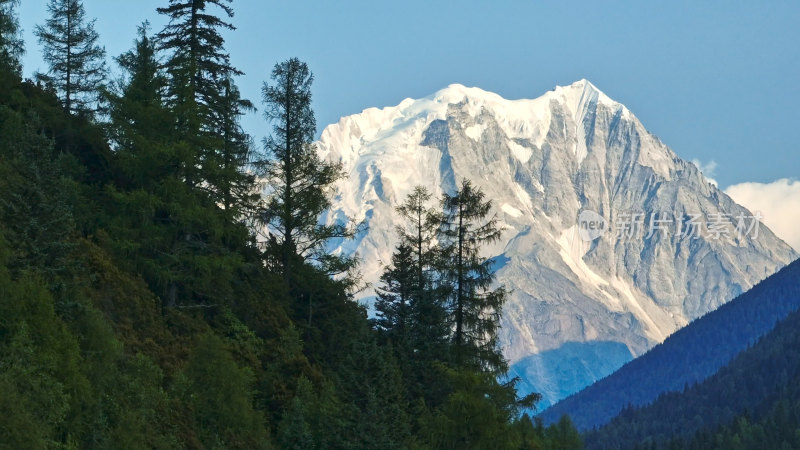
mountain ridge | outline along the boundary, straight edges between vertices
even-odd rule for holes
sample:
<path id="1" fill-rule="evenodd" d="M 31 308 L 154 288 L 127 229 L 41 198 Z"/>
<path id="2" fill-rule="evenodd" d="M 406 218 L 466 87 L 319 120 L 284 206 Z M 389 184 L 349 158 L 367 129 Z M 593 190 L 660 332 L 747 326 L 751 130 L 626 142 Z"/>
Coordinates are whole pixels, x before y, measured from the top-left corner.
<path id="1" fill-rule="evenodd" d="M 615 372 L 541 412 L 540 417 L 547 423 L 555 422 L 564 414 L 569 415 L 578 429 L 584 430 L 603 425 L 626 407 L 646 405 L 665 392 L 679 391 L 686 386 L 703 381 L 774 328 L 775 324 L 800 308 L 800 291 L 789 283 L 800 274 L 800 260 L 796 260 L 728 303 L 693 321 L 641 356 L 629 362 Z M 794 296 L 781 292 L 777 295 L 776 286 L 790 291 Z"/>
<path id="2" fill-rule="evenodd" d="M 680 447 L 688 447 L 690 437 L 717 440 L 718 436 L 707 432 L 723 425 L 732 425 L 732 421 L 761 419 L 780 403 L 785 402 L 796 408 L 800 403 L 797 379 L 800 374 L 800 355 L 798 351 L 800 315 L 800 286 L 797 282 L 800 271 L 800 259 L 769 277 L 744 294 L 678 331 L 666 341 L 605 379 L 544 411 L 541 416 L 548 422 L 558 420 L 561 414 L 569 414 L 580 430 L 601 426 L 585 433 L 588 448 L 639 448 L 643 445 L 666 449 L 675 437 L 683 441 Z M 772 444 L 767 446 L 765 436 L 750 436 L 757 444 L 741 448 L 790 448 Z M 793 432 L 800 416 L 795 416 L 795 427 L 785 423 L 773 428 L 773 432 L 780 430 L 797 440 L 800 436 Z M 707 448 L 710 444 L 695 444 L 691 448 Z M 662 389 L 653 390 L 653 384 Z"/>

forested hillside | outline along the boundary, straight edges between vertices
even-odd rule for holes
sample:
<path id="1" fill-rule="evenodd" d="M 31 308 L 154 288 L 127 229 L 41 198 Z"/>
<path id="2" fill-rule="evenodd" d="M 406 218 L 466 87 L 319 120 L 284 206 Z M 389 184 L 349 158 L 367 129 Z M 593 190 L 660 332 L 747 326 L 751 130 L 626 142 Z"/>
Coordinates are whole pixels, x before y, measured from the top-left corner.
<path id="1" fill-rule="evenodd" d="M 735 356 L 773 328 L 777 322 L 800 307 L 800 261 L 795 261 L 737 298 L 695 321 L 678 331 L 644 355 L 630 362 L 611 375 L 544 411 L 541 416 L 546 423 L 555 421 L 563 414 L 569 415 L 580 430 L 586 430 L 607 423 L 627 406 L 640 406 L 650 403 L 662 393 L 681 390 L 712 375 Z"/>
<path id="2" fill-rule="evenodd" d="M 24 50 L 15 13 L 17 0 L 0 1 L 0 408 L 0 447 L 9 448 L 577 448 L 582 443 L 567 418 L 547 428 L 518 412 L 533 405 L 537 397 L 517 398 L 513 380 L 502 382 L 507 366 L 494 342 L 506 292 L 492 288 L 491 260 L 481 257 L 481 247 L 499 236 L 490 201 L 467 181 L 440 200 L 418 191 L 397 211 L 402 241 L 379 286 L 367 287 L 359 283 L 357 261 L 325 253 L 326 242 L 359 233 L 358 224 L 319 225 L 318 218 L 328 205 L 331 186 L 342 176 L 339 165 L 319 160 L 312 142 L 316 126 L 310 105 L 313 74 L 298 58 L 278 63 L 266 80 L 260 105 L 243 98 L 235 83 L 241 75 L 225 51 L 221 30 L 233 30 L 230 0 L 171 0 L 158 10 L 170 23 L 157 33 L 143 23 L 130 50 L 114 59 L 123 77 L 110 81 L 101 41 L 79 0 L 50 0 L 48 21 L 35 30 L 50 70 L 23 81 L 20 56 Z M 257 106 L 265 115 L 263 147 L 241 128 L 240 117 Z M 378 319 L 369 321 L 365 309 L 350 298 L 354 289 L 379 289 Z M 419 236 L 436 235 L 436 247 Z"/>
<path id="3" fill-rule="evenodd" d="M 685 387 L 684 391 L 663 394 L 653 404 L 640 408 L 628 408 L 608 424 L 585 435 L 588 448 L 632 448 L 763 449 L 800 448 L 800 312 L 795 311 L 756 343 L 741 353 L 714 375 L 701 383 Z M 800 297 L 797 280 L 799 264 L 796 262 L 756 287 L 763 298 L 772 301 L 786 301 Z M 730 326 L 740 326 L 733 321 Z"/>

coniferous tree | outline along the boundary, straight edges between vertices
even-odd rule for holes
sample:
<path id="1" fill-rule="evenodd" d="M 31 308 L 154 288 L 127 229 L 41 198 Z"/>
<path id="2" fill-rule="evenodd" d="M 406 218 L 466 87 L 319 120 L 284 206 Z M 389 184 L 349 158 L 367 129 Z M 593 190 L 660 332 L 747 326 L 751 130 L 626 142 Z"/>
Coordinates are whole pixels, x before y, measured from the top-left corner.
<path id="1" fill-rule="evenodd" d="M 485 200 L 483 192 L 469 181 L 465 180 L 453 195 L 445 194 L 442 201 L 444 211 L 439 236 L 442 246 L 443 264 L 442 281 L 447 286 L 449 297 L 448 309 L 452 326 L 452 340 L 454 356 L 456 365 L 505 373 L 506 363 L 496 344 L 496 335 L 501 309 L 507 294 L 503 287 L 490 289 L 495 277 L 491 269 L 492 260 L 480 255 L 482 247 L 499 239 L 501 232 L 496 217 L 487 217 L 491 210 L 491 200 Z"/>
<path id="2" fill-rule="evenodd" d="M 182 112 L 196 117 L 185 117 L 185 119 L 199 120 L 199 123 L 183 123 L 187 126 L 195 125 L 198 129 L 204 125 L 210 125 L 217 104 L 224 94 L 220 88 L 221 84 L 231 76 L 243 74 L 231 65 L 229 56 L 224 50 L 224 40 L 219 30 L 236 30 L 233 25 L 207 11 L 208 6 L 216 5 L 228 19 L 233 17 L 233 10 L 230 4 L 232 0 L 169 0 L 169 7 L 157 8 L 158 13 L 166 15 L 169 19 L 169 23 L 158 35 L 161 50 L 167 50 L 170 54 L 166 65 L 171 76 L 170 93 L 171 99 L 179 109 L 186 108 Z"/>
<path id="3" fill-rule="evenodd" d="M 214 190 L 215 200 L 234 220 L 244 218 L 253 214 L 260 197 L 254 173 L 246 169 L 251 168 L 253 144 L 251 136 L 242 129 L 240 119 L 244 114 L 256 110 L 249 100 L 241 99 L 241 94 L 232 77 L 228 76 L 221 84 L 222 93 L 217 110 L 215 127 L 219 132 L 221 143 L 219 151 L 214 153 L 218 163 L 208 165 L 210 172 L 207 177 Z"/>
<path id="4" fill-rule="evenodd" d="M 106 74 L 105 51 L 98 43 L 98 34 L 94 28 L 94 20 L 87 22 L 83 5 L 80 0 L 50 0 L 48 7 L 50 16 L 46 21 L 44 26 L 36 26 L 35 33 L 43 47 L 43 58 L 50 66 L 47 74 L 37 74 L 40 78 L 51 84 L 56 90 L 65 109 L 72 114 L 92 114 L 96 108 L 97 96 Z"/>
<path id="5" fill-rule="evenodd" d="M 310 417 L 313 413 L 312 409 L 313 407 L 314 397 L 311 383 L 306 377 L 301 375 L 298 381 L 295 395 L 290 402 L 277 428 L 277 442 L 281 448 L 289 450 L 300 450 L 313 449 L 317 447 L 311 427 L 310 423 Z"/>
<path id="6" fill-rule="evenodd" d="M 18 75 L 21 73 L 21 66 L 20 59 L 24 53 L 24 44 L 22 39 L 15 7 L 19 4 L 19 0 L 0 0 L 0 70 L 7 69 Z"/>
<path id="7" fill-rule="evenodd" d="M 381 332 L 399 349 L 405 351 L 408 344 L 408 330 L 411 320 L 410 314 L 413 295 L 419 291 L 416 266 L 413 256 L 413 249 L 401 242 L 392 256 L 392 265 L 386 268 L 380 279 L 382 286 L 376 289 L 376 293 L 378 297 L 375 303 L 377 315 L 375 322 L 377 329 Z"/>
<path id="8" fill-rule="evenodd" d="M 423 359 L 438 359 L 444 356 L 444 346 L 447 335 L 446 316 L 442 291 L 437 285 L 436 264 L 440 249 L 436 242 L 438 232 L 442 219 L 441 213 L 429 206 L 431 195 L 424 187 L 418 185 L 396 209 L 407 226 L 397 225 L 396 230 L 402 244 L 410 248 L 412 260 L 410 266 L 414 272 L 413 289 L 411 296 L 411 322 L 410 329 L 412 344 L 415 353 L 426 355 Z"/>
<path id="9" fill-rule="evenodd" d="M 169 6 L 157 10 L 169 18 L 169 22 L 157 36 L 160 42 L 159 49 L 168 52 L 165 67 L 169 76 L 167 103 L 172 114 L 174 131 L 171 135 L 175 142 L 172 147 L 181 178 L 191 191 L 194 201 L 192 205 L 172 205 L 185 212 L 172 253 L 183 256 L 184 262 L 193 266 L 192 272 L 216 273 L 222 268 L 234 270 L 240 257 L 230 251 L 232 245 L 242 245 L 242 240 L 250 240 L 241 232 L 246 229 L 238 223 L 254 207 L 255 178 L 246 171 L 250 162 L 250 139 L 239 126 L 239 119 L 253 105 L 241 98 L 232 78 L 243 73 L 232 65 L 224 47 L 221 31 L 236 29 L 226 20 L 234 16 L 229 0 L 170 0 Z M 171 283 L 169 298 L 175 298 L 180 284 Z M 186 272 L 182 262 L 175 267 L 181 272 Z"/>
<path id="10" fill-rule="evenodd" d="M 396 228 L 400 241 L 392 257 L 392 263 L 385 271 L 381 278 L 382 285 L 376 289 L 377 298 L 375 306 L 378 317 L 375 321 L 376 328 L 392 344 L 408 384 L 408 393 L 411 400 L 422 398 L 426 404 L 437 404 L 441 399 L 442 394 L 441 375 L 435 367 L 447 359 L 448 351 L 447 339 L 449 330 L 441 292 L 436 283 L 435 265 L 438 252 L 436 237 L 440 222 L 440 214 L 427 205 L 432 197 L 424 187 L 418 185 L 396 209 L 403 220 Z"/>
<path id="11" fill-rule="evenodd" d="M 329 193 L 333 184 L 343 176 L 342 165 L 321 160 L 313 143 L 316 124 L 311 104 L 311 87 L 313 76 L 307 65 L 296 58 L 275 65 L 272 74 L 273 84 L 265 83 L 262 90 L 265 107 L 264 118 L 274 123 L 272 134 L 265 139 L 266 160 L 261 162 L 270 191 L 270 195 L 262 218 L 270 234 L 268 250 L 277 257 L 281 273 L 289 280 L 295 260 L 299 262 L 313 260 L 322 264 L 323 268 L 333 271 L 343 272 L 352 267 L 353 261 L 326 254 L 322 251 L 326 241 L 336 237 L 351 237 L 354 231 L 341 224 L 326 225 L 318 223 L 320 214 L 330 206 Z"/>
<path id="12" fill-rule="evenodd" d="M 7 237 L 15 243 L 16 254 L 11 266 L 14 270 L 38 272 L 50 283 L 55 283 L 57 276 L 66 272 L 68 264 L 67 257 L 73 246 L 70 236 L 74 229 L 73 211 L 70 205 L 76 191 L 67 178 L 65 168 L 68 158 L 55 149 L 52 141 L 38 132 L 41 126 L 36 117 L 25 117 L 0 106 L 0 159 L 3 163 L 0 167 L 0 221 L 5 227 Z"/>
<path id="13" fill-rule="evenodd" d="M 168 7 L 158 8 L 158 12 L 169 17 L 169 23 L 158 35 L 161 49 L 170 53 L 165 64 L 170 76 L 168 96 L 171 107 L 176 115 L 176 133 L 185 148 L 185 159 L 182 163 L 186 184 L 206 188 L 219 204 L 233 203 L 231 195 L 237 185 L 244 184 L 248 193 L 252 191 L 253 178 L 242 171 L 249 162 L 249 138 L 238 125 L 239 117 L 252 108 L 252 103 L 241 98 L 232 77 L 244 74 L 231 64 L 229 56 L 225 51 L 221 30 L 236 30 L 225 18 L 233 18 L 232 0 L 170 0 Z M 221 17 L 208 10 L 212 5 L 221 11 Z"/>
<path id="14" fill-rule="evenodd" d="M 110 106 L 109 111 L 111 122 L 109 127 L 110 137 L 120 155 L 124 158 L 131 153 L 135 153 L 128 162 L 137 164 L 137 168 L 131 168 L 129 175 L 133 176 L 133 172 L 139 172 L 142 178 L 136 181 L 140 185 L 154 178 L 153 169 L 169 165 L 162 145 L 156 145 L 159 141 L 163 143 L 169 140 L 171 116 L 164 102 L 167 85 L 167 80 L 156 57 L 156 42 L 149 34 L 149 22 L 144 22 L 137 28 L 137 38 L 134 42 L 134 48 L 114 59 L 123 71 L 123 78 L 115 83 L 104 93 Z M 144 152 L 155 152 L 159 155 L 146 156 Z"/>
<path id="15" fill-rule="evenodd" d="M 241 258 L 230 250 L 248 239 L 245 228 L 229 220 L 206 190 L 185 182 L 187 161 L 191 160 L 191 149 L 175 132 L 176 112 L 163 100 L 170 83 L 156 59 L 156 42 L 148 35 L 146 24 L 141 27 L 134 48 L 116 59 L 126 74 L 107 94 L 110 120 L 109 132 L 116 149 L 114 156 L 119 172 L 117 189 L 107 191 L 121 213 L 110 218 L 117 248 L 131 265 L 144 275 L 153 290 L 161 296 L 166 306 L 178 306 L 179 299 L 192 303 L 212 303 L 227 295 L 225 280 L 240 266 Z"/>
<path id="16" fill-rule="evenodd" d="M 241 367 L 237 364 L 221 339 L 213 334 L 202 337 L 190 357 L 184 374 L 185 379 L 180 387 L 188 405 L 197 430 L 204 445 L 213 448 L 264 448 L 268 446 L 263 415 L 254 409 L 252 393 L 253 375 L 251 369 Z"/>

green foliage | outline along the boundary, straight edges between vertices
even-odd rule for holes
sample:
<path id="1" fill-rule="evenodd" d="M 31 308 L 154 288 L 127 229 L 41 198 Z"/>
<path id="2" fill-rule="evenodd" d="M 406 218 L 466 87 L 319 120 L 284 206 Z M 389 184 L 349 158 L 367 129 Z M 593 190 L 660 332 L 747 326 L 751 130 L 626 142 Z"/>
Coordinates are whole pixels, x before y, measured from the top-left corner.
<path id="1" fill-rule="evenodd" d="M 90 114 L 94 111 L 100 87 L 104 80 L 106 73 L 104 48 L 98 45 L 98 35 L 94 28 L 94 21 L 86 21 L 83 5 L 80 0 L 51 0 L 48 4 L 49 17 L 43 26 L 36 26 L 35 33 L 43 47 L 43 58 L 49 65 L 48 74 L 38 76 L 54 87 L 58 93 L 65 110 L 73 114 Z"/>
<path id="2" fill-rule="evenodd" d="M 487 373 L 462 371 L 450 369 L 445 372 L 446 378 L 452 383 L 453 391 L 441 406 L 429 416 L 422 419 L 421 429 L 426 441 L 434 448 L 474 448 L 479 449 L 502 448 L 512 448 L 513 441 L 506 438 L 513 416 L 515 400 L 515 391 L 498 384 L 494 377 Z"/>
<path id="3" fill-rule="evenodd" d="M 392 265 L 385 270 L 380 279 L 382 286 L 376 289 L 377 297 L 375 304 L 377 316 L 375 325 L 394 345 L 405 348 L 408 346 L 409 333 L 408 327 L 412 322 L 410 315 L 414 296 L 419 290 L 417 273 L 413 250 L 408 246 L 401 243 L 392 256 Z"/>
<path id="4" fill-rule="evenodd" d="M 248 100 L 241 98 L 240 91 L 229 75 L 221 84 L 222 93 L 215 117 L 215 127 L 218 131 L 221 144 L 219 150 L 212 154 L 212 161 L 207 162 L 206 177 L 212 189 L 212 197 L 233 220 L 244 218 L 251 222 L 255 220 L 255 216 L 260 200 L 261 193 L 253 172 L 249 171 L 253 157 L 253 146 L 252 139 L 242 128 L 239 122 L 240 118 L 248 112 L 255 111 L 253 104 Z"/>
<path id="5" fill-rule="evenodd" d="M 56 313 L 51 295 L 36 278 L 27 277 L 13 281 L 5 265 L 8 256 L 4 242 L 0 242 L 0 251 L 4 254 L 0 266 L 0 362 L 0 384 L 3 388 L 2 402 L 6 412 L 0 418 L 0 431 L 5 445 L 17 448 L 31 446 L 41 448 L 49 447 L 60 434 L 71 432 L 66 426 L 80 396 L 86 393 L 88 382 L 81 372 L 81 358 L 77 341 Z"/>
<path id="6" fill-rule="evenodd" d="M 18 76 L 22 69 L 20 60 L 24 52 L 24 46 L 15 9 L 19 5 L 19 0 L 0 0 L 0 68 L 11 71 Z"/>
<path id="7" fill-rule="evenodd" d="M 106 192 L 108 204 L 125 212 L 108 217 L 107 227 L 115 234 L 115 253 L 126 258 L 134 269 L 143 274 L 153 290 L 161 296 L 167 306 L 174 307 L 180 303 L 197 304 L 212 304 L 230 296 L 230 281 L 242 263 L 241 255 L 232 249 L 236 246 L 247 245 L 248 233 L 227 211 L 219 208 L 214 197 L 208 191 L 186 183 L 187 177 L 196 176 L 193 149 L 174 135 L 175 114 L 166 105 L 163 97 L 168 81 L 159 68 L 155 55 L 155 44 L 147 34 L 147 26 L 141 26 L 134 50 L 124 54 L 118 59 L 127 76 L 108 94 L 111 122 L 107 128 L 116 146 L 115 158 L 120 171 L 118 186 L 109 186 Z"/>
<path id="8" fill-rule="evenodd" d="M 252 387 L 254 383 L 254 378 L 251 370 L 237 365 L 223 341 L 214 335 L 207 335 L 202 337 L 190 357 L 182 378 L 176 388 L 183 399 L 204 446 L 211 448 L 265 448 L 268 441 L 263 415 L 254 409 Z"/>
<path id="9" fill-rule="evenodd" d="M 392 265 L 387 268 L 381 278 L 382 285 L 375 290 L 378 296 L 375 306 L 377 315 L 375 325 L 382 337 L 392 345 L 407 383 L 408 398 L 413 402 L 420 399 L 427 404 L 439 404 L 449 387 L 437 381 L 441 379 L 439 364 L 449 358 L 448 338 L 450 334 L 442 291 L 437 284 L 436 264 L 440 248 L 434 244 L 441 220 L 440 214 L 428 205 L 431 197 L 424 187 L 416 187 L 403 203 L 396 208 L 403 221 L 397 227 L 400 243 L 392 257 Z"/>
<path id="10" fill-rule="evenodd" d="M 497 365 L 474 352 L 475 364 L 454 365 L 450 323 L 445 307 L 447 279 L 436 241 L 442 215 L 428 206 L 430 195 L 420 188 L 397 210 L 407 226 L 398 230 L 403 242 L 384 280 L 381 327 L 373 330 L 365 308 L 352 300 L 354 260 L 325 254 L 329 239 L 350 237 L 356 228 L 346 223 L 319 225 L 334 182 L 343 174 L 339 165 L 321 161 L 312 146 L 315 124 L 310 105 L 311 71 L 296 58 L 277 65 L 264 92 L 267 117 L 276 126 L 266 143 L 267 159 L 255 162 L 250 138 L 238 122 L 253 106 L 241 96 L 232 78 L 241 74 L 230 63 L 219 31 L 234 29 L 225 20 L 234 14 L 227 0 L 172 1 L 162 11 L 171 21 L 155 38 L 144 23 L 139 29 L 132 49 L 116 58 L 123 75 L 109 86 L 100 86 L 101 48 L 78 0 L 50 0 L 51 20 L 37 30 L 51 63 L 50 87 L 22 81 L 14 64 L 0 66 L 0 290 L 0 448 L 357 448 L 374 449 L 479 447 L 536 448 L 549 445 L 548 429 L 518 417 L 519 404 L 513 384 L 498 381 Z M 4 57 L 18 58 L 14 45 L 13 1 L 0 3 L 0 43 Z M 271 192 L 266 206 L 261 205 L 253 170 L 256 164 L 267 173 Z M 102 95 L 106 124 L 95 123 L 88 113 L 97 95 Z M 86 60 L 63 63 L 63 51 L 86 50 Z M 272 234 L 265 251 L 256 244 L 264 224 Z M 463 291 L 484 301 L 482 287 Z"/>
<path id="11" fill-rule="evenodd" d="M 157 36 L 160 50 L 168 52 L 166 66 L 169 76 L 166 100 L 173 114 L 173 135 L 180 143 L 181 156 L 178 161 L 184 181 L 191 186 L 206 189 L 213 202 L 220 204 L 233 220 L 240 219 L 242 214 L 251 213 L 255 206 L 256 195 L 255 177 L 243 170 L 250 165 L 251 139 L 240 127 L 238 121 L 242 115 L 254 108 L 251 102 L 242 98 L 232 77 L 243 74 L 231 64 L 229 56 L 225 51 L 221 31 L 236 29 L 224 19 L 234 16 L 229 0 L 208 0 L 198 1 L 170 0 L 168 7 L 158 8 L 158 12 L 169 17 L 169 22 Z M 221 15 L 213 14 L 216 9 Z"/>
<path id="12" fill-rule="evenodd" d="M 200 123 L 189 122 L 182 125 L 208 125 L 224 93 L 219 86 L 230 76 L 242 74 L 231 65 L 229 55 L 224 52 L 224 40 L 219 30 L 235 30 L 233 26 L 207 8 L 213 5 L 225 17 L 229 18 L 233 16 L 233 10 L 230 6 L 231 0 L 169 0 L 169 6 L 157 9 L 159 13 L 168 17 L 169 22 L 158 35 L 159 49 L 168 51 L 169 56 L 166 64 L 171 76 L 169 91 L 170 98 L 179 110 L 196 115 Z M 189 129 L 192 133 L 198 129 Z"/>
<path id="13" fill-rule="evenodd" d="M 294 264 L 302 264 L 306 261 L 316 261 L 329 273 L 342 273 L 352 269 L 354 260 L 336 257 L 323 251 L 325 243 L 331 239 L 352 237 L 354 230 L 345 224 L 319 224 L 319 217 L 330 205 L 329 196 L 334 183 L 344 176 L 341 164 L 321 160 L 313 143 L 316 124 L 311 104 L 311 87 L 313 76 L 307 65 L 295 57 L 284 62 L 276 64 L 271 74 L 272 84 L 265 82 L 262 90 L 265 118 L 274 124 L 272 134 L 264 140 L 266 158 L 260 164 L 265 175 L 269 196 L 261 218 L 269 233 L 267 254 L 273 258 L 272 265 L 278 267 L 288 281 Z"/>
<path id="14" fill-rule="evenodd" d="M 480 189 L 474 188 L 469 180 L 464 180 L 458 191 L 452 195 L 446 194 L 442 198 L 443 212 L 439 236 L 441 244 L 441 280 L 449 295 L 448 309 L 454 329 L 452 336 L 454 357 L 458 366 L 485 368 L 499 374 L 507 371 L 507 366 L 497 346 L 496 336 L 502 306 L 508 294 L 503 287 L 489 289 L 495 278 L 491 268 L 492 260 L 480 256 L 481 247 L 500 238 L 501 231 L 495 216 L 487 218 L 491 210 L 491 201 L 484 200 L 484 194 Z"/>
<path id="15" fill-rule="evenodd" d="M 74 227 L 71 205 L 75 200 L 76 188 L 65 175 L 68 158 L 56 151 L 51 140 L 36 131 L 41 125 L 35 116 L 18 113 L 4 106 L 0 106 L 0 154 L 4 163 L 0 167 L 0 216 L 4 225 L 7 239 L 14 243 L 14 255 L 11 265 L 17 271 L 27 268 L 35 270 L 49 283 L 55 283 L 56 277 L 68 269 L 67 257 L 72 247 L 68 237 Z"/>
<path id="16" fill-rule="evenodd" d="M 303 450 L 307 449 L 312 450 L 317 447 L 316 441 L 309 422 L 314 410 L 313 408 L 315 400 L 310 381 L 306 377 L 301 377 L 298 381 L 295 397 L 291 401 L 288 406 L 278 427 L 276 442 L 280 448 L 290 450 Z"/>

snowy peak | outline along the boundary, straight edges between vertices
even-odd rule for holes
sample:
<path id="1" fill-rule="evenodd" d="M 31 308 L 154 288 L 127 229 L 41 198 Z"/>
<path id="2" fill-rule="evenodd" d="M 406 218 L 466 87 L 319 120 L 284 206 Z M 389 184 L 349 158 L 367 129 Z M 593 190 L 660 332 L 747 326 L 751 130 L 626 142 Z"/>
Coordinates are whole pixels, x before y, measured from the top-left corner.
<path id="1" fill-rule="evenodd" d="M 397 106 L 367 109 L 325 128 L 317 147 L 323 157 L 342 162 L 350 176 L 338 186 L 328 218 L 350 217 L 367 222 L 369 232 L 331 251 L 360 254 L 364 278 L 375 286 L 396 242 L 394 209 L 416 185 L 424 185 L 435 197 L 453 190 L 461 179 L 470 178 L 492 201 L 505 229 L 502 240 L 486 250 L 486 256 L 496 257 L 498 280 L 513 292 L 504 310 L 499 338 L 505 355 L 530 389 L 543 393 L 549 404 L 606 375 L 695 318 L 718 307 L 795 258 L 796 254 L 762 225 L 758 236 L 723 242 L 705 236 L 688 240 L 675 231 L 624 237 L 614 230 L 628 214 L 641 214 L 648 219 L 659 213 L 695 214 L 705 218 L 751 214 L 713 186 L 692 165 L 677 156 L 620 103 L 613 100 L 585 79 L 558 87 L 535 99 L 508 100 L 482 89 L 453 84 L 423 99 L 405 99 Z M 589 241 L 582 237 L 579 217 L 587 210 L 606 225 L 606 232 Z"/>
<path id="2" fill-rule="evenodd" d="M 614 111 L 621 111 L 627 113 L 627 109 L 620 103 L 615 101 L 602 92 L 594 85 L 586 79 L 582 79 L 568 86 L 557 86 L 552 93 L 551 99 L 562 102 L 571 111 L 573 119 L 580 123 L 588 112 L 596 109 L 598 104 L 602 104 Z"/>
<path id="3" fill-rule="evenodd" d="M 513 155 L 523 156 L 542 146 L 549 135 L 560 135 L 560 139 L 572 139 L 573 135 L 578 138 L 572 152 L 580 163 L 586 155 L 584 138 L 593 131 L 587 128 L 586 119 L 597 116 L 598 107 L 612 116 L 629 121 L 639 122 L 623 105 L 611 99 L 587 80 L 583 79 L 567 86 L 559 86 L 535 99 L 508 100 L 497 94 L 474 87 L 452 84 L 427 97 L 419 99 L 406 99 L 396 106 L 366 109 L 359 114 L 343 118 L 336 124 L 328 126 L 322 133 L 321 143 L 331 143 L 322 149 L 325 155 L 350 161 L 357 156 L 349 153 L 363 147 L 360 143 L 368 141 L 380 141 L 391 146 L 395 139 L 407 133 L 416 134 L 436 120 L 447 120 L 458 109 L 460 120 L 466 129 L 468 137 L 478 142 L 488 122 L 493 122 L 506 137 L 512 140 Z M 665 154 L 661 158 L 672 158 L 664 145 Z"/>
<path id="4" fill-rule="evenodd" d="M 468 87 L 457 83 L 451 84 L 435 93 L 431 98 L 437 102 L 447 104 L 455 104 L 464 101 L 478 103 L 482 103 L 503 101 L 504 99 L 497 94 L 475 87 Z"/>

